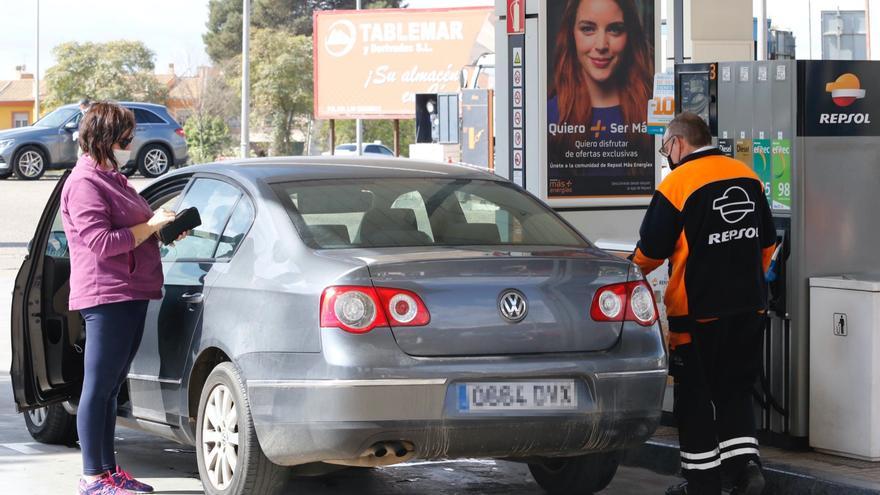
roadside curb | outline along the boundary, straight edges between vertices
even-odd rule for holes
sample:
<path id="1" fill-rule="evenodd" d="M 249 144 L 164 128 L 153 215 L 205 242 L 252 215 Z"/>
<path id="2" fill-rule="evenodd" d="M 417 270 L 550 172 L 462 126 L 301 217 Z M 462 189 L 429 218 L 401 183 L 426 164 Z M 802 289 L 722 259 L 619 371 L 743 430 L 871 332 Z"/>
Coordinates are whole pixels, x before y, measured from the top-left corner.
<path id="1" fill-rule="evenodd" d="M 767 483 L 764 493 L 777 495 L 796 494 L 825 495 L 869 495 L 880 494 L 880 484 L 790 465 L 770 462 L 764 465 L 764 472 Z M 679 453 L 677 445 L 656 440 L 650 440 L 641 446 L 627 451 L 622 461 L 623 465 L 642 468 L 664 475 L 677 475 L 679 471 Z"/>

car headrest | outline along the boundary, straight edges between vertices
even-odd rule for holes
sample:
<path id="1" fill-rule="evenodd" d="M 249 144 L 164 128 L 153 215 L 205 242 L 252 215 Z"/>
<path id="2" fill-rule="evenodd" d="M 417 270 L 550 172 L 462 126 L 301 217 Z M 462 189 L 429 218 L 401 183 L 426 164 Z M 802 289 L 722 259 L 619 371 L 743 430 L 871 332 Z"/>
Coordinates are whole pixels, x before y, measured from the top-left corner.
<path id="1" fill-rule="evenodd" d="M 350 246 L 351 242 L 348 229 L 346 225 L 312 225 L 308 227 L 316 243 L 322 248 L 331 247 L 339 247 Z"/>
<path id="2" fill-rule="evenodd" d="M 497 225 L 493 223 L 454 223 L 447 226 L 443 235 L 443 243 L 452 244 L 495 245 L 500 243 L 500 234 Z"/>
<path id="3" fill-rule="evenodd" d="M 394 208 L 389 209 L 374 209 L 367 211 L 362 220 L 361 227 L 362 232 L 366 231 L 383 230 L 418 230 L 414 209 Z"/>

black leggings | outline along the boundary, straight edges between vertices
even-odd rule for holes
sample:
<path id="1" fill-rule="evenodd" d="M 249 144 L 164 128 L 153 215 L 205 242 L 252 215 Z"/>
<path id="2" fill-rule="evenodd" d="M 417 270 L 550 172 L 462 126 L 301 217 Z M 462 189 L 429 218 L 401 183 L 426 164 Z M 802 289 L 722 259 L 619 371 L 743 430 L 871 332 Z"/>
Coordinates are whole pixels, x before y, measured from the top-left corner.
<path id="1" fill-rule="evenodd" d="M 86 323 L 86 337 L 83 387 L 77 414 L 77 425 L 83 460 L 83 474 L 93 476 L 108 471 L 114 471 L 116 466 L 114 440 L 117 410 L 117 396 L 127 376 L 131 364 L 139 346 L 143 333 L 148 301 L 128 301 L 101 305 L 80 311 Z"/>

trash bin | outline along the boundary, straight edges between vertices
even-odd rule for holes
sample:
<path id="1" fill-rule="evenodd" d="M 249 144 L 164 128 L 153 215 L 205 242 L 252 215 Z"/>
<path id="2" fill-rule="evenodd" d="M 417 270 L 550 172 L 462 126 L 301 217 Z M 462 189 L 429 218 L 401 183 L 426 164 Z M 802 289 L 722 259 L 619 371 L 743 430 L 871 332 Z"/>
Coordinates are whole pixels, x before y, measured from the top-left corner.
<path id="1" fill-rule="evenodd" d="M 817 450 L 832 454 L 872 461 L 880 461 L 880 274 L 860 274 L 810 278 L 810 402 L 809 427 L 810 445 Z"/>

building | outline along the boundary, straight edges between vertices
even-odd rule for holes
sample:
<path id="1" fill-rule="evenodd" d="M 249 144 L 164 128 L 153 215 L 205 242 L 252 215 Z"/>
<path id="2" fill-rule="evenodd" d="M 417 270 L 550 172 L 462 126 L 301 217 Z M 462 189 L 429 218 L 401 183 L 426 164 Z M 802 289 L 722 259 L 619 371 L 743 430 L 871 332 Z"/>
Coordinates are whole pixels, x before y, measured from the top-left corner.
<path id="1" fill-rule="evenodd" d="M 34 121 L 33 115 L 34 107 L 34 86 L 35 82 L 33 74 L 26 73 L 24 66 L 16 67 L 18 78 L 13 80 L 0 80 L 0 130 L 31 125 Z M 45 95 L 45 87 L 41 93 Z"/>

